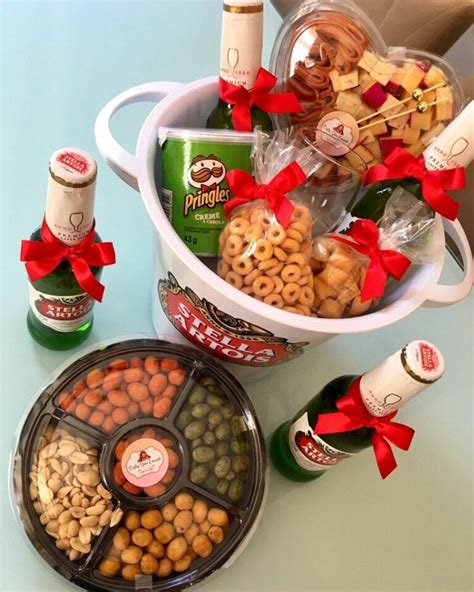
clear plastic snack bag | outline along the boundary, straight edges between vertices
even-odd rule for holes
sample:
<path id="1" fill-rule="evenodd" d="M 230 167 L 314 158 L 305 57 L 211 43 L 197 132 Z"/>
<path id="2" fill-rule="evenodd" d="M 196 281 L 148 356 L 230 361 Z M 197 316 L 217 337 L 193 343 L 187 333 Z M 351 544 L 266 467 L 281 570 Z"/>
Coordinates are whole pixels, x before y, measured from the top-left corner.
<path id="1" fill-rule="evenodd" d="M 428 205 L 398 186 L 387 203 L 383 217 L 377 225 L 371 220 L 361 219 L 355 221 L 346 235 L 324 235 L 316 238 L 313 242 L 311 265 L 313 273 L 313 287 L 315 296 L 311 311 L 318 316 L 326 318 L 339 318 L 357 316 L 367 313 L 377 305 L 384 293 L 388 275 L 399 281 L 411 264 L 420 264 L 434 261 L 442 256 L 444 247 L 443 231 Z"/>
<path id="2" fill-rule="evenodd" d="M 299 187 L 305 183 L 315 165 L 315 153 L 310 147 L 300 147 L 295 138 L 282 131 L 269 135 L 258 131 L 254 152 L 254 176 L 239 170 L 229 171 L 227 181 L 235 197 L 224 205 L 228 222 L 220 235 L 219 248 L 218 275 L 236 288 L 266 303 L 296 314 L 310 315 L 314 298 L 312 273 L 310 265 L 313 218 L 310 209 L 299 200 Z"/>

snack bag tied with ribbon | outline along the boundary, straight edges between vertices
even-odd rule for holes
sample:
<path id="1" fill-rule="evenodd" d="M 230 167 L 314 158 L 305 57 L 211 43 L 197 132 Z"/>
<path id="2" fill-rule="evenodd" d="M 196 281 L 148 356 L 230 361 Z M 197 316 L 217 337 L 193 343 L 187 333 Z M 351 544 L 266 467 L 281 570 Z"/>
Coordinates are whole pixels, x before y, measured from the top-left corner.
<path id="1" fill-rule="evenodd" d="M 389 277 L 400 281 L 411 264 L 420 264 L 434 261 L 442 256 L 444 245 L 442 228 L 437 224 L 430 207 L 400 187 L 397 187 L 387 203 L 384 215 L 377 226 L 372 220 L 360 219 L 355 221 L 346 235 L 324 235 L 316 238 L 313 242 L 311 266 L 314 275 L 313 286 L 315 296 L 312 311 L 320 317 L 335 318 L 358 316 L 368 312 L 374 308 L 384 294 Z"/>
<path id="2" fill-rule="evenodd" d="M 254 157 L 254 176 L 240 170 L 230 171 L 225 177 L 234 196 L 224 207 L 228 222 L 220 236 L 219 247 L 218 275 L 236 288 L 270 305 L 301 315 L 310 315 L 314 298 L 312 272 L 309 264 L 311 253 L 311 236 L 313 220 L 309 208 L 298 202 L 298 188 L 305 183 L 313 165 L 315 156 L 311 148 L 300 148 L 284 131 L 268 135 L 257 130 Z"/>

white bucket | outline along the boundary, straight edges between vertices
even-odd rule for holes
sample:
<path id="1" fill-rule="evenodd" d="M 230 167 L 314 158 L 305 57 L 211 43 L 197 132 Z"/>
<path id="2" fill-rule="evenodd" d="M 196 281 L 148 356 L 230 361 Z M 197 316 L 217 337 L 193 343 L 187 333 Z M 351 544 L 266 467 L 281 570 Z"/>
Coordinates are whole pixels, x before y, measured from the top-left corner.
<path id="1" fill-rule="evenodd" d="M 413 268 L 401 284 L 393 284 L 377 311 L 357 318 L 337 319 L 308 318 L 277 309 L 256 300 L 229 285 L 192 254 L 174 231 L 161 206 L 155 180 L 158 127 L 203 127 L 217 97 L 217 77 L 211 77 L 188 84 L 169 82 L 153 82 L 134 87 L 111 100 L 100 112 L 95 127 L 97 145 L 104 159 L 116 173 L 132 187 L 139 191 L 155 227 L 155 259 L 152 281 L 153 293 L 153 320 L 157 334 L 170 333 L 170 325 L 192 343 L 230 363 L 233 371 L 243 380 L 259 378 L 262 368 L 290 360 L 308 348 L 319 344 L 338 334 L 363 332 L 387 326 L 405 317 L 422 305 L 440 306 L 455 303 L 469 294 L 472 282 L 472 257 L 467 239 L 460 223 L 443 220 L 446 232 L 452 236 L 462 255 L 465 270 L 463 280 L 457 285 L 447 286 L 438 284 L 445 259 Z M 130 103 L 150 101 L 159 103 L 148 116 L 140 132 L 135 155 L 128 153 L 113 137 L 110 130 L 110 121 L 114 113 Z M 443 224 L 438 215 L 437 224 Z"/>

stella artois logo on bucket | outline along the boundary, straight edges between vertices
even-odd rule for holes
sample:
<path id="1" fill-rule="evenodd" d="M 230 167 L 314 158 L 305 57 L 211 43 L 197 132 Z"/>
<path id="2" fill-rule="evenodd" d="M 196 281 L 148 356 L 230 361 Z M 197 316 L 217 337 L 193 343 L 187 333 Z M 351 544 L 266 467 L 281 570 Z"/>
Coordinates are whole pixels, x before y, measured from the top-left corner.
<path id="1" fill-rule="evenodd" d="M 167 317 L 174 327 L 191 342 L 215 356 L 236 364 L 257 367 L 279 364 L 299 356 L 308 342 L 293 343 L 243 319 L 238 319 L 220 310 L 217 306 L 203 298 L 199 298 L 194 291 L 187 287 L 183 289 L 172 274 L 168 272 L 168 279 L 159 280 L 158 289 L 160 303 Z"/>

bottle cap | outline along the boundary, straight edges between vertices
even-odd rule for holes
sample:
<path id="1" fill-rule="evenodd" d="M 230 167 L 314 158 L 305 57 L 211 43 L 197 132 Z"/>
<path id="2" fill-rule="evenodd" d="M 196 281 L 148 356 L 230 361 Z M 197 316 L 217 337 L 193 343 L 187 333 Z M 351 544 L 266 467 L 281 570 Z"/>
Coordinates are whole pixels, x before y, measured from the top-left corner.
<path id="1" fill-rule="evenodd" d="M 426 384 L 430 384 L 438 380 L 443 374 L 445 370 L 445 362 L 443 356 L 436 346 L 426 341 L 418 340 L 410 343 L 401 350 L 401 361 L 407 373 L 413 378 L 419 382 Z"/>
<path id="2" fill-rule="evenodd" d="M 85 187 L 91 184 L 95 181 L 97 174 L 97 166 L 95 161 L 92 156 L 82 149 L 71 147 L 66 147 L 54 152 L 50 159 L 49 169 L 51 177 L 57 182 L 68 187 Z"/>
<path id="3" fill-rule="evenodd" d="M 361 376 L 360 387 L 362 399 L 369 413 L 378 417 L 386 415 L 396 410 L 417 395 L 443 375 L 445 368 L 444 358 L 439 350 L 432 344 L 423 340 L 418 340 L 410 343 L 374 368 Z"/>

